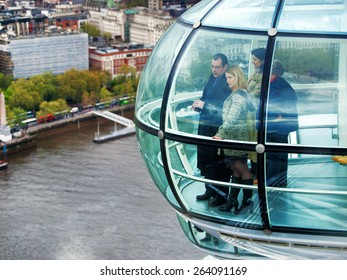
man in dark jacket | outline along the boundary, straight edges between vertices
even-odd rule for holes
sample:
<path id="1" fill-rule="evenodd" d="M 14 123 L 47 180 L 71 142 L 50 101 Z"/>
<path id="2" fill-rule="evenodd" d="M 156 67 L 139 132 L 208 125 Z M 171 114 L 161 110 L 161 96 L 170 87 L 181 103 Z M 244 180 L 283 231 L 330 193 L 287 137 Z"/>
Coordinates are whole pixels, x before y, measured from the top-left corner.
<path id="1" fill-rule="evenodd" d="M 226 81 L 225 72 L 228 66 L 228 59 L 224 54 L 218 53 L 213 56 L 211 63 L 211 67 L 212 73 L 203 91 L 202 97 L 194 102 L 192 108 L 200 113 L 198 133 L 200 135 L 213 137 L 217 132 L 222 123 L 222 111 L 224 102 L 231 92 L 229 87 Z M 198 145 L 197 166 L 200 170 L 202 175 L 207 179 L 229 182 L 230 180 L 231 172 L 225 165 L 223 161 L 223 155 L 218 151 L 222 151 L 216 147 Z M 216 185 L 209 184 L 205 184 L 206 189 L 205 193 L 197 196 L 196 200 L 208 200 L 214 198 L 208 202 L 210 206 L 218 206 L 226 202 L 227 188 Z"/>
<path id="2" fill-rule="evenodd" d="M 268 102 L 267 127 L 266 142 L 283 143 L 288 143 L 288 139 L 289 133 L 298 129 L 297 97 L 295 91 L 291 86 L 282 76 L 284 72 L 284 68 L 279 60 L 274 60 L 272 69 Z M 288 153 L 268 153 L 266 162 L 267 162 L 266 170 L 267 186 L 276 187 L 286 187 L 287 181 Z"/>

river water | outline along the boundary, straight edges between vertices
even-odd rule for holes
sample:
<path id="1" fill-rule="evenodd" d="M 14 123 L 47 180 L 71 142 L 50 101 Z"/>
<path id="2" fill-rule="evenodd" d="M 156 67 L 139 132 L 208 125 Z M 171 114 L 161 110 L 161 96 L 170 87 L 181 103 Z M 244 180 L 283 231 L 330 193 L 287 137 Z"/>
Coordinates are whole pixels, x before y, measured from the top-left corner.
<path id="1" fill-rule="evenodd" d="M 34 259 L 65 260 L 156 259 L 201 259 L 205 256 L 188 241 L 180 227 L 174 211 L 164 199 L 152 182 L 138 151 L 136 137 L 132 136 L 101 144 L 92 143 L 97 123 L 90 121 L 90 125 L 54 135 L 40 138 L 36 148 L 8 156 L 9 166 L 8 170 L 0 172 L 0 260 L 10 259 L 27 260 Z M 113 128 L 113 123 L 106 122 L 101 125 L 101 133 L 109 133 Z"/>

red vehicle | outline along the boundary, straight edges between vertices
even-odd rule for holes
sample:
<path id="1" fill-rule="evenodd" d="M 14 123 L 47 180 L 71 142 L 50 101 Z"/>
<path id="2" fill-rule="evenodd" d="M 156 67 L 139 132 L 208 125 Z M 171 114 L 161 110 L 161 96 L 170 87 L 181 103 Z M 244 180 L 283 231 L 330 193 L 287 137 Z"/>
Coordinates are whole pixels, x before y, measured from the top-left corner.
<path id="1" fill-rule="evenodd" d="M 39 124 L 49 122 L 55 120 L 55 116 L 51 114 L 48 114 L 44 116 L 39 116 L 37 119 L 37 123 Z"/>

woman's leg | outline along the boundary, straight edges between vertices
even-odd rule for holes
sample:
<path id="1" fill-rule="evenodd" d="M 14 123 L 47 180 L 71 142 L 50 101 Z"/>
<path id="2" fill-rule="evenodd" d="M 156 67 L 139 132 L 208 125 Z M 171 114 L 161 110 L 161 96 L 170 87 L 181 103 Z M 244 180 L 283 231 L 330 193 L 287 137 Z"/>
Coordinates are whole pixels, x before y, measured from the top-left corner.
<path id="1" fill-rule="evenodd" d="M 228 212 L 235 208 L 235 211 L 238 207 L 238 197 L 240 190 L 240 188 L 232 187 L 229 192 L 229 195 L 227 201 L 223 206 L 219 207 L 219 210 L 223 212 Z M 231 182 L 236 184 L 240 184 L 241 178 L 241 176 L 239 172 L 233 168 L 234 164 L 234 162 L 233 161 L 229 161 L 227 165 L 230 170 L 232 170 L 232 180 Z"/>
<path id="2" fill-rule="evenodd" d="M 253 180 L 252 175 L 248 168 L 247 163 L 245 160 L 240 160 L 235 163 L 234 167 L 241 175 L 241 182 L 239 183 L 246 185 L 253 185 Z M 240 214 L 238 213 L 243 212 L 251 206 L 252 206 L 252 203 L 251 198 L 253 193 L 252 190 L 247 189 L 243 189 L 243 196 L 242 203 L 239 209 L 235 210 L 235 214 Z"/>
<path id="3" fill-rule="evenodd" d="M 248 168 L 246 159 L 241 159 L 236 161 L 233 166 L 233 170 L 239 174 L 242 180 L 247 180 L 252 178 L 252 175 L 249 169 Z"/>
<path id="4" fill-rule="evenodd" d="M 236 188 L 232 187 L 230 190 L 230 192 L 227 201 L 223 206 L 219 207 L 219 210 L 223 212 L 228 212 L 235 208 L 235 211 L 238 207 L 238 200 L 237 200 L 240 190 L 240 188 Z M 241 178 L 233 172 L 232 179 L 232 183 L 239 184 L 240 184 L 241 180 Z"/>

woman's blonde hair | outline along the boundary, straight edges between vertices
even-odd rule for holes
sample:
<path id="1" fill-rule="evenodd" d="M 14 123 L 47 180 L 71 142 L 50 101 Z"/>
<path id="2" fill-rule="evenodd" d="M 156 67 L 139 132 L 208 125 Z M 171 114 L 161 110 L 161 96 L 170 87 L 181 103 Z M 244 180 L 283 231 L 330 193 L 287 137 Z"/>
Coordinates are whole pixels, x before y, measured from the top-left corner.
<path id="1" fill-rule="evenodd" d="M 243 73 L 242 69 L 239 66 L 235 65 L 231 65 L 231 66 L 227 68 L 226 72 L 236 77 L 237 81 L 237 88 L 240 89 L 247 89 L 247 81 L 244 74 Z"/>

